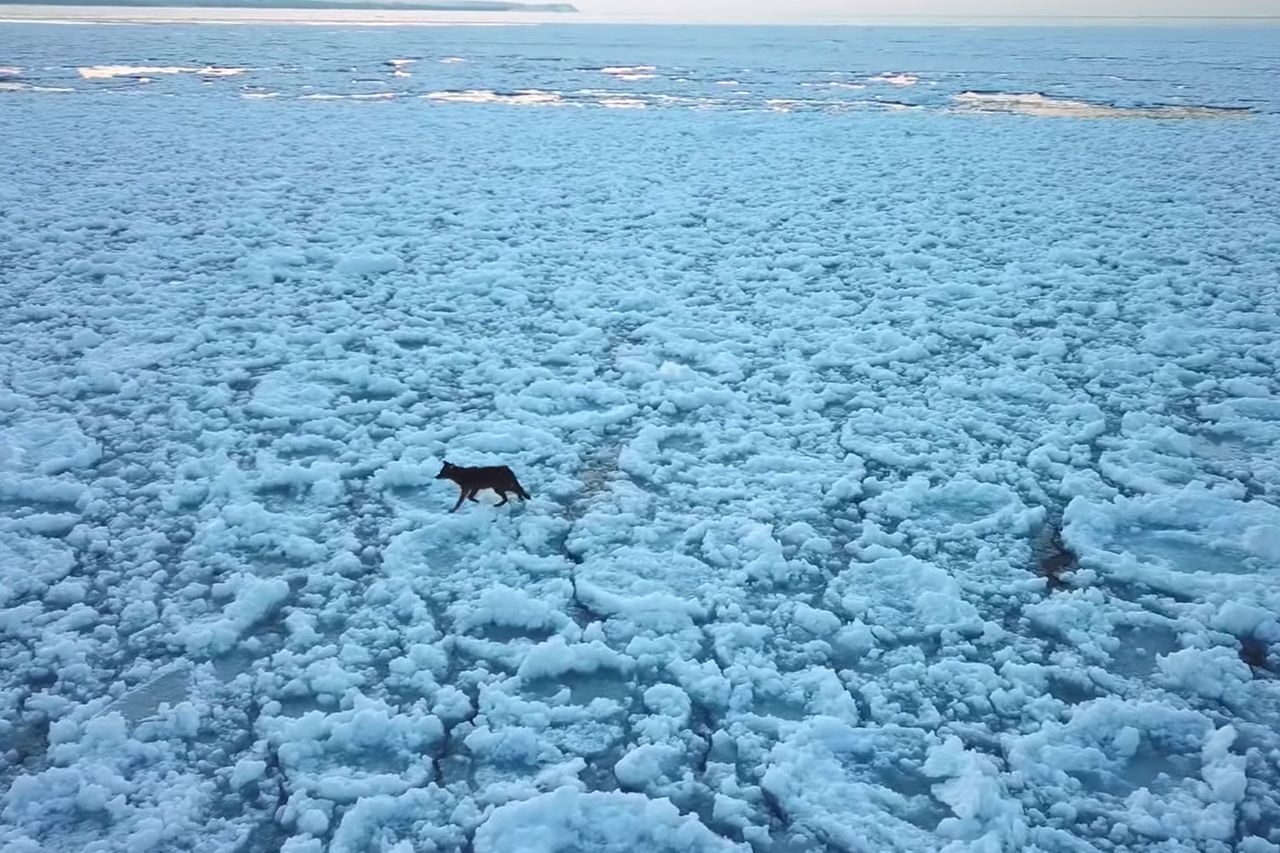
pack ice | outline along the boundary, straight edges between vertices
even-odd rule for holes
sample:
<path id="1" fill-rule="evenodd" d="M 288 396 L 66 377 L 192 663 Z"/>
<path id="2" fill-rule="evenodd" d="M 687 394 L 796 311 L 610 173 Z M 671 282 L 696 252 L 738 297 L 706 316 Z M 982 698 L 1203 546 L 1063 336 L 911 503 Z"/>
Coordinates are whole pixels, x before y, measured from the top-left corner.
<path id="1" fill-rule="evenodd" d="M 1275 43 L 1249 30 L 843 30 L 88 27 L 0 24 L 0 283 L 0 848 L 13 853 L 462 853 L 891 851 L 895 853 L 1277 853 L 1280 849 L 1280 256 Z M 533 499 L 496 508 L 492 494 L 449 515 L 455 488 L 434 478 L 446 458 L 459 465 L 511 465 Z M 1002 109 L 952 109 L 955 95 L 1001 92 L 984 96 Z M 1049 110 L 1052 100 L 1116 107 Z"/>

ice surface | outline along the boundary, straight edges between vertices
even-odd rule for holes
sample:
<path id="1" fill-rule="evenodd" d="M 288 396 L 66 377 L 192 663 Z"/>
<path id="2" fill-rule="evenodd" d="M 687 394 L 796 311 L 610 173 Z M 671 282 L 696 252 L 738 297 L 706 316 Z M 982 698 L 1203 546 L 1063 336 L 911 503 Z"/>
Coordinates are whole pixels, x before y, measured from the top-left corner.
<path id="1" fill-rule="evenodd" d="M 196 74 L 206 77 L 227 77 L 245 73 L 244 68 L 222 68 L 209 66 L 203 67 L 156 66 L 102 65 L 98 66 L 81 67 L 77 69 L 79 76 L 87 80 L 111 79 L 120 77 L 147 78 L 164 74 Z"/>
<path id="2" fill-rule="evenodd" d="M 0 28 L 0 377 L 0 849 L 17 851 L 371 853 L 542 851 L 958 851 L 1271 853 L 1280 848 L 1280 253 L 1276 39 L 1247 29 L 1071 30 L 385 29 L 7 26 Z M 434 477 L 444 461 L 512 465 L 532 499 L 496 508 L 493 494 L 450 515 L 456 490 Z"/>
<path id="3" fill-rule="evenodd" d="M 1062 98 L 1049 97 L 1039 93 L 1001 93 L 963 92 L 953 97 L 959 109 L 977 112 L 1005 112 L 1044 117 L 1105 118 L 1150 118 L 1161 119 L 1243 117 L 1248 114 L 1246 110 L 1219 107 L 1166 105 L 1151 107 L 1123 107 Z"/>

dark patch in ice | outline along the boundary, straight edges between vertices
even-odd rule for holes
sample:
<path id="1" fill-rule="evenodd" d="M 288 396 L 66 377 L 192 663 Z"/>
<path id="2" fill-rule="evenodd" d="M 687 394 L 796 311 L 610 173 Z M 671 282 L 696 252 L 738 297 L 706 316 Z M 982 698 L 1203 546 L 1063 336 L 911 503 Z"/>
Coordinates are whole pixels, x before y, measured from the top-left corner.
<path id="1" fill-rule="evenodd" d="M 1254 671 L 1272 672 L 1273 670 L 1269 660 L 1268 647 L 1265 643 L 1255 637 L 1249 636 L 1240 639 L 1239 658 Z"/>
<path id="2" fill-rule="evenodd" d="M 412 508 L 426 510 L 436 508 L 444 509 L 448 506 L 439 494 L 433 494 L 427 484 L 408 486 L 393 486 L 382 491 L 383 496 L 389 498 L 394 502 L 404 504 Z"/>
<path id="3" fill-rule="evenodd" d="M 1108 767 L 1074 768 L 1067 771 L 1089 790 L 1124 798 L 1138 789 L 1146 789 L 1157 794 L 1177 788 L 1186 778 L 1197 778 L 1199 769 L 1198 756 L 1184 755 L 1168 752 L 1161 746 L 1156 746 L 1144 741 L 1135 754 L 1116 766 Z"/>
<path id="4" fill-rule="evenodd" d="M 174 706 L 189 698 L 190 673 L 184 668 L 177 668 L 161 674 L 136 688 L 127 692 L 109 706 L 109 710 L 119 711 L 127 720 L 135 723 L 153 716 L 158 712 L 161 705 L 165 703 Z"/>
<path id="5" fill-rule="evenodd" d="M 299 483 L 267 483 L 258 485 L 255 491 L 264 507 L 274 513 L 287 512 L 306 500 L 307 485 Z"/>
<path id="6" fill-rule="evenodd" d="M 1162 746 L 1157 748 L 1145 740 L 1137 751 L 1129 760 L 1120 775 L 1123 782 L 1133 790 L 1144 788 L 1154 791 L 1167 790 L 1178 785 L 1184 778 L 1198 778 L 1200 768 L 1198 755 L 1183 755 L 1166 752 Z"/>
<path id="7" fill-rule="evenodd" d="M 690 431 L 673 433 L 663 437 L 659 443 L 659 447 L 670 454 L 690 454 L 698 457 L 705 453 L 704 443 L 701 437 L 696 433 Z"/>
<path id="8" fill-rule="evenodd" d="M 1065 587 L 1063 575 L 1075 571 L 1078 566 L 1077 557 L 1065 544 L 1062 538 L 1061 519 L 1053 519 L 1045 524 L 1034 547 L 1034 551 L 1037 573 L 1046 580 L 1047 588 L 1051 593 Z"/>
<path id="9" fill-rule="evenodd" d="M 1177 637 L 1172 629 L 1161 626 L 1131 626 L 1127 625 L 1117 629 L 1114 633 L 1120 644 L 1112 654 L 1112 669 L 1117 674 L 1129 677 L 1140 677 L 1150 674 L 1154 669 L 1157 656 L 1170 653 L 1178 648 Z"/>
<path id="10" fill-rule="evenodd" d="M 417 351 L 427 346 L 432 343 L 432 339 L 424 334 L 420 335 L 411 333 L 397 334 L 393 338 L 396 345 L 403 349 L 411 351 Z"/>
<path id="11" fill-rule="evenodd" d="M 273 446 L 272 449 L 281 461 L 291 462 L 305 460 L 327 460 L 336 457 L 343 448 L 339 443 L 324 439 L 320 439 L 314 442 L 302 443 L 293 443 L 282 446 Z"/>
<path id="12" fill-rule="evenodd" d="M 352 400 L 358 402 L 383 402 L 394 399 L 400 395 L 400 392 L 387 389 L 361 388 L 353 388 L 344 392 L 347 397 Z"/>
<path id="13" fill-rule="evenodd" d="M 266 768 L 263 776 L 257 783 L 259 797 L 269 799 L 274 788 L 274 806 L 265 810 L 265 817 L 254 826 L 236 853 L 279 853 L 291 834 L 278 820 L 288 802 L 290 793 L 293 789 L 280 762 L 277 748 L 269 747 L 264 757 Z M 255 701 L 249 708 L 245 728 L 246 733 L 254 731 L 261 713 L 261 705 Z"/>
<path id="14" fill-rule="evenodd" d="M 40 689 L 51 686 L 57 682 L 58 678 L 55 672 L 47 667 L 38 666 L 32 668 L 28 671 L 26 679 L 27 685 L 33 688 Z"/>
<path id="15" fill-rule="evenodd" d="M 606 621 L 605 615 L 594 610 L 582 601 L 578 593 L 576 573 L 571 579 L 572 591 L 571 599 L 566 605 L 566 612 L 579 628 L 584 628 L 593 623 Z M 581 564 L 581 559 L 571 558 L 575 564 Z"/>
<path id="16" fill-rule="evenodd" d="M 242 649 L 235 649 L 226 654 L 213 659 L 212 664 L 216 675 L 224 682 L 230 682 L 240 675 L 251 671 L 256 657 L 249 652 Z"/>
<path id="17" fill-rule="evenodd" d="M 1096 698 L 1100 695 L 1090 685 L 1074 680 L 1068 680 L 1057 677 L 1050 678 L 1049 695 L 1058 700 L 1068 705 L 1077 705 Z"/>
<path id="18" fill-rule="evenodd" d="M 277 700 L 280 704 L 280 716 L 292 718 L 299 718 L 313 711 L 323 711 L 330 712 L 334 709 L 323 706 L 313 694 L 303 696 L 280 696 Z"/>
<path id="19" fill-rule="evenodd" d="M 5 744 L 0 753 L 0 788 L 6 788 L 16 774 L 25 773 L 32 774 L 40 772 L 47 766 L 47 758 L 49 721 L 42 717 L 34 722 L 19 723 L 12 728 L 5 738 Z"/>
<path id="20" fill-rule="evenodd" d="M 19 517 L 36 513 L 69 514 L 78 514 L 75 502 L 50 496 L 10 497 L 0 492 L 0 516 L 13 517 Z"/>
<path id="21" fill-rule="evenodd" d="M 950 815 L 950 811 L 930 795 L 933 780 L 924 776 L 916 767 L 903 762 L 898 766 L 883 767 L 878 774 L 880 783 L 903 796 L 907 801 L 907 807 L 898 815 L 921 829 L 932 832 L 942 820 Z"/>
<path id="22" fill-rule="evenodd" d="M 251 390 L 258 384 L 259 380 L 256 376 L 245 371 L 240 371 L 227 376 L 223 381 L 232 391 L 245 392 Z"/>
<path id="23" fill-rule="evenodd" d="M 570 692 L 569 702 L 579 705 L 587 705 L 596 699 L 604 699 L 616 702 L 626 708 L 634 702 L 636 685 L 620 673 L 610 670 L 602 670 L 588 674 L 571 673 L 561 677 L 532 679 L 524 684 L 524 691 L 537 696 L 547 698 L 553 697 L 563 689 L 568 688 Z"/>
<path id="24" fill-rule="evenodd" d="M 770 822 L 770 840 L 769 853 L 847 853 L 849 848 L 828 838 L 821 827 L 799 825 L 794 822 L 777 796 L 766 787 L 761 787 L 760 791 L 763 805 Z"/>
<path id="25" fill-rule="evenodd" d="M 766 716 L 791 721 L 799 721 L 805 719 L 808 714 L 807 706 L 803 703 L 789 701 L 779 697 L 768 696 L 764 697 L 757 697 L 752 708 L 752 712 L 761 716 Z"/>
<path id="26" fill-rule="evenodd" d="M 487 641 L 501 643 L 508 643 L 519 640 L 538 642 L 545 640 L 555 633 L 552 629 L 544 627 L 523 627 L 486 623 L 471 630 L 472 635 Z"/>

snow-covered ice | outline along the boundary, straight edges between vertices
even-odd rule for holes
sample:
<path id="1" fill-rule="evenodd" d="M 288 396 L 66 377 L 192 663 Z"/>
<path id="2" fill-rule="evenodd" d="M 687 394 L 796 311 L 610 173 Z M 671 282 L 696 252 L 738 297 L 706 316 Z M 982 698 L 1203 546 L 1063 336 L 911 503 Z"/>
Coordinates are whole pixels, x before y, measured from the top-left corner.
<path id="1" fill-rule="evenodd" d="M 954 97 L 958 109 L 982 112 L 1007 112 L 1046 117 L 1106 118 L 1153 118 L 1160 119 L 1245 117 L 1249 113 L 1243 108 L 1201 106 L 1165 105 L 1142 107 L 1126 107 L 1061 98 L 1048 97 L 1039 93 L 994 93 L 962 92 Z"/>
<path id="2" fill-rule="evenodd" d="M 88 80 L 102 80 L 125 77 L 146 78 L 164 74 L 195 74 L 207 77 L 225 77 L 243 74 L 246 69 L 236 68 L 201 67 L 104 65 L 98 66 L 81 67 L 76 70 L 81 78 Z"/>
<path id="3" fill-rule="evenodd" d="M 323 853 L 459 851 L 1109 851 L 1273 853 L 1280 848 L 1280 187 L 1275 31 L 1243 29 L 972 30 L 583 28 L 384 28 L 0 26 L 0 376 L 0 848 L 17 852 L 170 850 Z M 444 461 L 512 466 L 533 499 L 496 508 L 490 494 L 450 515 L 457 491 L 435 477 Z"/>

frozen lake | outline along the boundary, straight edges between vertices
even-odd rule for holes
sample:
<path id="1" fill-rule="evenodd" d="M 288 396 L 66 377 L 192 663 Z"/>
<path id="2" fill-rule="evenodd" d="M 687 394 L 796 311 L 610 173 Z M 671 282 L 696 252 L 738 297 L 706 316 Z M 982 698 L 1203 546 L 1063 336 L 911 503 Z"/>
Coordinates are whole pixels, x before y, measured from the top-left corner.
<path id="1" fill-rule="evenodd" d="M 1280 72 L 1280 27 L 1049 28 L 339 27 L 0 24 L 0 846 L 6 851 L 325 853 L 628 851 L 1155 851 L 1280 852 Z M 450 515 L 457 489 L 434 478 L 443 463 L 512 466 L 533 499 L 495 509 L 490 494 Z"/>

